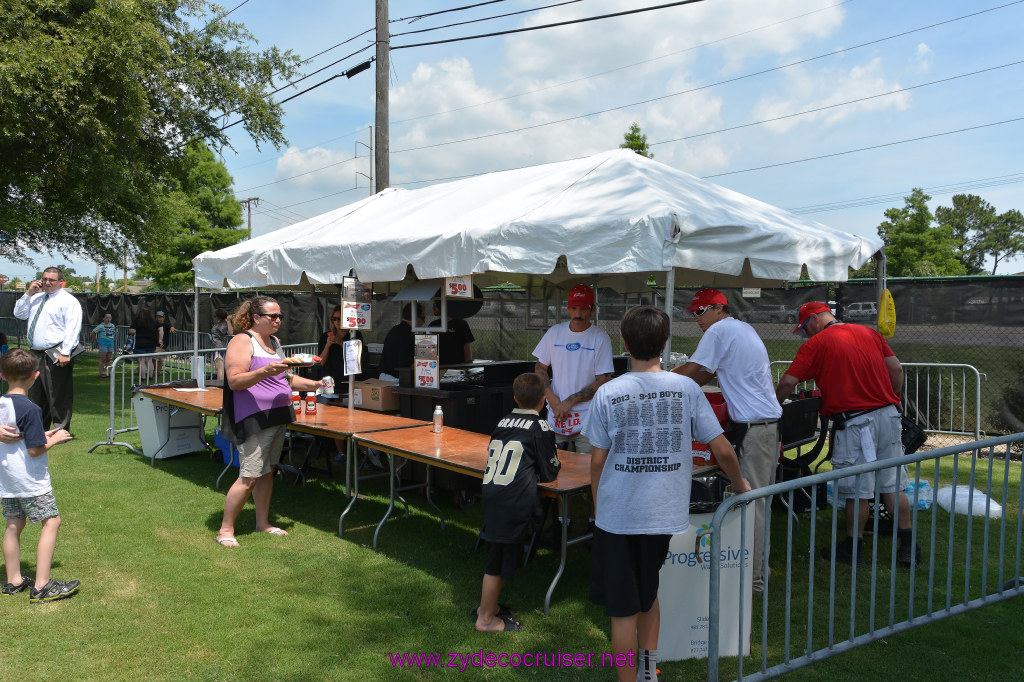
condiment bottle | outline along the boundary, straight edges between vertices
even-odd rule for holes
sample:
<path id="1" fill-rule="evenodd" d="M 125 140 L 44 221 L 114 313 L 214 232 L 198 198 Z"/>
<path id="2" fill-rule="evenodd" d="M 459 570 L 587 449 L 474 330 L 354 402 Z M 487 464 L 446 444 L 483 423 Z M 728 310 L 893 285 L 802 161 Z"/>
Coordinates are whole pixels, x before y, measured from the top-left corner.
<path id="1" fill-rule="evenodd" d="M 441 433 L 443 430 L 443 411 L 440 405 L 437 405 L 433 413 L 433 427 L 432 429 L 434 433 Z"/>
<path id="2" fill-rule="evenodd" d="M 291 401 L 292 407 L 296 415 L 300 414 L 302 410 L 302 406 L 300 396 L 298 391 L 292 391 L 291 396 Z"/>
<path id="3" fill-rule="evenodd" d="M 311 392 L 307 394 L 305 405 L 305 415 L 315 415 L 317 412 L 317 401 L 315 393 Z"/>

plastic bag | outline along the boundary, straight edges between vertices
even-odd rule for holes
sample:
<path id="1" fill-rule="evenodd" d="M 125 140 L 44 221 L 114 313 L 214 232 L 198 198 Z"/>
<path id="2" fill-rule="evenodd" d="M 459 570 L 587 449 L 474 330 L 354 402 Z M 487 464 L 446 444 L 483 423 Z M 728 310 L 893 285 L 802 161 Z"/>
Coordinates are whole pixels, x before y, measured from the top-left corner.
<path id="1" fill-rule="evenodd" d="M 933 491 L 928 481 L 922 481 L 917 484 L 915 490 L 915 484 L 912 480 L 904 490 L 911 505 L 915 505 L 915 494 L 917 509 L 922 510 L 927 510 L 931 508 L 933 500 Z"/>
<path id="2" fill-rule="evenodd" d="M 888 289 L 884 289 L 882 295 L 878 312 L 877 326 L 880 333 L 887 338 L 891 338 L 895 335 L 896 320 L 894 300 Z"/>
<path id="3" fill-rule="evenodd" d="M 990 498 L 984 493 L 976 489 L 973 492 L 973 500 L 968 501 L 971 493 L 971 486 L 957 486 L 954 491 L 953 486 L 944 486 L 938 490 L 935 496 L 936 503 L 944 510 L 961 514 L 968 514 L 982 517 L 986 515 L 986 502 Z M 998 519 L 1002 517 L 1002 508 L 996 501 L 992 500 L 988 502 L 988 517 Z"/>

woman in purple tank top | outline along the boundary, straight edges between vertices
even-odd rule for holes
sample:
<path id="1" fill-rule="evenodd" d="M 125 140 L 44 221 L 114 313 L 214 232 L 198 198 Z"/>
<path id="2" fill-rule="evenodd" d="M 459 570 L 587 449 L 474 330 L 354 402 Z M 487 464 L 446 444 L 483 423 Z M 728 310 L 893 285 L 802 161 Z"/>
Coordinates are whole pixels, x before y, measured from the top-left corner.
<path id="1" fill-rule="evenodd" d="M 290 404 L 291 390 L 314 391 L 320 386 L 320 382 L 294 375 L 288 370 L 280 344 L 274 335 L 280 328 L 282 320 L 279 304 L 271 297 L 257 296 L 242 303 L 232 319 L 236 334 L 228 344 L 225 360 L 226 385 L 224 390 L 223 429 L 227 437 L 238 445 L 240 463 L 239 476 L 227 492 L 223 520 L 215 541 L 223 546 L 238 547 L 233 524 L 251 494 L 254 501 L 257 531 L 286 536 L 285 531 L 270 524 L 269 505 L 272 492 L 274 468 L 280 460 L 287 425 L 295 418 Z"/>

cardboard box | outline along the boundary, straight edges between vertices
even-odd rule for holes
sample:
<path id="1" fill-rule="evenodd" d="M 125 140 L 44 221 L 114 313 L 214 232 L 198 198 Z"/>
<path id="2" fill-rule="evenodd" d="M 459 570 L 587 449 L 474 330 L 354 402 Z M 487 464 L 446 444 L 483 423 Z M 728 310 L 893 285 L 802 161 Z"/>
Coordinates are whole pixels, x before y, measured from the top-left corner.
<path id="1" fill-rule="evenodd" d="M 393 382 L 379 379 L 370 379 L 354 383 L 354 405 L 358 408 L 375 411 L 399 411 L 399 397 L 392 392 Z"/>

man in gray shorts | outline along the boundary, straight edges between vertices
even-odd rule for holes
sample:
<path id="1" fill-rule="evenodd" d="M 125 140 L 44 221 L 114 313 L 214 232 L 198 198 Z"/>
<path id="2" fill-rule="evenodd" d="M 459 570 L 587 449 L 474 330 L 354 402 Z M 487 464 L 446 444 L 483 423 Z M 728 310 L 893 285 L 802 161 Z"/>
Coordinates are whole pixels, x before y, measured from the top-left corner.
<path id="1" fill-rule="evenodd" d="M 825 303 L 813 301 L 802 305 L 795 334 L 810 337 L 798 350 L 796 357 L 775 388 L 780 403 L 791 394 L 798 383 L 813 378 L 822 392 L 822 412 L 832 418 L 837 426 L 832 447 L 832 465 L 837 470 L 855 465 L 902 456 L 901 419 L 897 407 L 904 376 L 901 364 L 883 337 L 876 331 L 864 326 L 839 322 Z M 846 526 L 848 537 L 835 547 L 836 560 L 866 566 L 862 540 L 877 482 L 881 501 L 898 516 L 899 564 L 912 565 L 919 561 L 920 549 L 913 543 L 908 499 L 903 491 L 906 485 L 906 467 L 889 467 L 872 474 L 861 474 L 857 485 L 857 477 L 839 479 L 839 492 L 846 500 Z M 821 552 L 823 558 L 830 558 L 832 547 L 824 547 Z"/>

